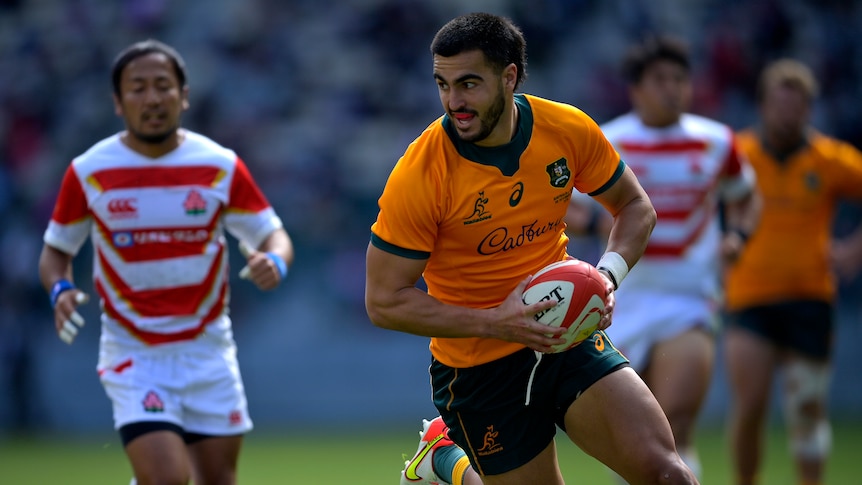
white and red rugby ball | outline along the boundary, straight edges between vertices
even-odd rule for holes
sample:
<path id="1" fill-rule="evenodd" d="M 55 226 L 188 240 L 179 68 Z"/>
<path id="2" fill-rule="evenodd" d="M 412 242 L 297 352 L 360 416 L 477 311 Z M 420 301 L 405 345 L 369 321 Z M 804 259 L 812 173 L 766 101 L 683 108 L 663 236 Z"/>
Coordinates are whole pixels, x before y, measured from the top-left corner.
<path id="1" fill-rule="evenodd" d="M 558 301 L 557 305 L 536 315 L 536 321 L 555 327 L 565 327 L 569 330 L 560 336 L 567 341 L 552 348 L 554 352 L 561 352 L 570 349 L 590 336 L 598 328 L 605 305 L 606 285 L 604 278 L 592 264 L 576 259 L 571 259 L 553 263 L 543 268 L 535 274 L 524 290 L 522 297 L 525 304 L 531 304 L 544 300 L 553 299 Z"/>

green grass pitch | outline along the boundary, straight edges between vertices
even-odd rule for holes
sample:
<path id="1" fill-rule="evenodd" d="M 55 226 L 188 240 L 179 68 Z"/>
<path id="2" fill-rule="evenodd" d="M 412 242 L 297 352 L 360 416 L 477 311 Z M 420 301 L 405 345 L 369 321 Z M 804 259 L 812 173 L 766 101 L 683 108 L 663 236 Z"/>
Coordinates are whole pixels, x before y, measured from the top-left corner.
<path id="1" fill-rule="evenodd" d="M 362 435 L 355 433 L 342 434 L 331 430 L 257 430 L 247 437 L 240 461 L 239 484 L 246 485 L 321 484 L 396 485 L 402 463 L 401 454 L 413 454 L 417 445 L 418 430 L 409 427 L 400 429 L 369 427 Z M 52 437 L 0 439 L 0 484 L 9 485 L 128 485 L 131 471 L 116 436 L 101 437 Z M 858 445 L 862 440 L 862 422 L 839 422 L 834 424 L 834 451 L 828 467 L 826 483 L 830 485 L 850 485 L 861 483 Z M 723 430 L 710 426 L 699 431 L 698 443 L 704 468 L 703 485 L 732 485 Z M 614 485 L 604 467 L 585 455 L 560 434 L 557 439 L 561 467 L 568 484 Z M 795 483 L 782 429 L 770 431 L 763 481 L 763 485 Z"/>

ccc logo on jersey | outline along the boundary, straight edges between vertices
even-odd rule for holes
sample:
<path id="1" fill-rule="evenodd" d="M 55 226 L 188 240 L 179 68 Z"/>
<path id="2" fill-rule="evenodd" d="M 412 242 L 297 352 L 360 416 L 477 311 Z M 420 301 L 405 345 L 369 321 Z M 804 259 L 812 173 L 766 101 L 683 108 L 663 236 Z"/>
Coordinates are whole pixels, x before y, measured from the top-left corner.
<path id="1" fill-rule="evenodd" d="M 111 219 L 120 219 L 135 218 L 138 216 L 137 205 L 137 198 L 114 198 L 109 201 L 107 205 L 107 210 Z"/>

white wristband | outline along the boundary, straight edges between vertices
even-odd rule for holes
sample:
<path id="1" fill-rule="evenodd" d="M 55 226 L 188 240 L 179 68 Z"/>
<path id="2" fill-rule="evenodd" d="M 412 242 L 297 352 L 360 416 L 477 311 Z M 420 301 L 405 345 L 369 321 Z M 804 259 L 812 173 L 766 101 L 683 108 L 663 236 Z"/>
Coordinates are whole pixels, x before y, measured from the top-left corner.
<path id="1" fill-rule="evenodd" d="M 628 265 L 624 258 L 617 252 L 610 251 L 605 253 L 597 263 L 596 268 L 608 272 L 614 285 L 615 289 L 617 289 L 629 271 Z"/>

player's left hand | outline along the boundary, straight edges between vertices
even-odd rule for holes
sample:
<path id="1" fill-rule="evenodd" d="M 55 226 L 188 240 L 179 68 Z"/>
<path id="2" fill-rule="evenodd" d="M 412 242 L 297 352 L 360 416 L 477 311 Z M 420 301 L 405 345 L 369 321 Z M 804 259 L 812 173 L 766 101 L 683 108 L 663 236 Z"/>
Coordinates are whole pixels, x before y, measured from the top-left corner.
<path id="1" fill-rule="evenodd" d="M 239 277 L 250 281 L 260 289 L 264 291 L 272 290 L 278 286 L 282 279 L 282 273 L 273 258 L 279 256 L 274 256 L 264 252 L 257 251 L 244 243 L 240 243 L 240 249 L 247 262 L 246 266 L 241 269 L 239 273 Z"/>
<path id="2" fill-rule="evenodd" d="M 605 303 L 605 307 L 602 314 L 602 317 L 597 328 L 600 330 L 606 330 L 612 323 L 612 316 L 615 305 L 615 295 L 614 284 L 609 274 L 604 270 L 600 268 L 599 272 L 603 277 L 605 281 L 606 292 Z"/>
<path id="3" fill-rule="evenodd" d="M 736 231 L 730 231 L 722 237 L 719 249 L 722 261 L 725 265 L 729 265 L 735 262 L 739 257 L 746 243 L 746 241 L 740 233 Z"/>

